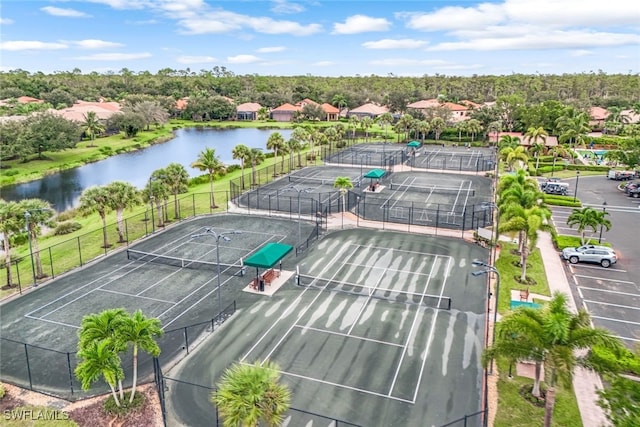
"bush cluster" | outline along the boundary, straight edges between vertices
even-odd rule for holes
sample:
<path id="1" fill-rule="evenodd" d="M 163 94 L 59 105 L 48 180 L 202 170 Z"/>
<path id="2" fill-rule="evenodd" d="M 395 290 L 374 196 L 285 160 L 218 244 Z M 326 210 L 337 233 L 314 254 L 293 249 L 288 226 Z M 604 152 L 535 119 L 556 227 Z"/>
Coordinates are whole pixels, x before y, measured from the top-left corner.
<path id="1" fill-rule="evenodd" d="M 63 222 L 58 224 L 55 229 L 54 231 L 54 235 L 63 235 L 70 234 L 82 228 L 82 226 L 80 223 L 73 221 L 66 221 L 68 222 Z"/>

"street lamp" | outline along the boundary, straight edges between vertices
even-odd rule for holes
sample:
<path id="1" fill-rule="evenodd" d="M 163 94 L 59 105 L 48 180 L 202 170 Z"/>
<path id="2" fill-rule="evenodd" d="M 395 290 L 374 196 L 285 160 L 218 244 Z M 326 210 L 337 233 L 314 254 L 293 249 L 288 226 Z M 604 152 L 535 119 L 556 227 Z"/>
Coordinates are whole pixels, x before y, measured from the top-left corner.
<path id="1" fill-rule="evenodd" d="M 307 193 L 312 192 L 310 188 L 299 189 L 292 185 L 284 188 L 283 190 L 284 192 L 293 190 L 297 192 L 298 214 L 298 234 L 296 246 L 300 244 L 301 238 L 301 201 L 300 199 L 301 193 Z"/>
<path id="2" fill-rule="evenodd" d="M 29 250 L 33 281 L 33 287 L 37 287 L 37 281 L 33 254 L 32 245 L 31 235 L 30 224 L 31 213 L 29 211 L 25 211 L 24 215 L 26 223 L 26 229 L 28 237 Z"/>
<path id="3" fill-rule="evenodd" d="M 192 239 L 208 235 L 212 235 L 216 241 L 216 260 L 217 264 L 218 302 L 218 317 L 222 314 L 221 292 L 221 268 L 219 254 L 219 245 L 221 239 L 226 242 L 232 240 L 227 236 L 230 234 L 241 234 L 241 231 L 234 231 L 223 233 L 218 233 L 211 229 L 207 227 L 203 233 L 198 234 L 190 236 Z"/>
<path id="4" fill-rule="evenodd" d="M 580 171 L 576 171 L 576 182 L 574 195 L 573 202 L 576 202 L 578 187 L 578 181 L 579 179 Z"/>
<path id="5" fill-rule="evenodd" d="M 600 227 L 599 238 L 598 243 L 600 244 L 602 240 L 603 226 L 603 224 L 601 224 Z M 603 215 L 603 220 L 606 214 L 606 210 L 607 202 L 605 201 L 604 200 L 602 209 Z"/>
<path id="6" fill-rule="evenodd" d="M 496 327 L 497 321 L 498 305 L 499 301 L 500 279 L 500 273 L 495 267 L 477 259 L 473 259 L 472 265 L 478 267 L 482 267 L 485 269 L 481 270 L 472 271 L 471 274 L 476 277 L 482 275 L 491 273 L 495 273 L 496 275 L 495 301 L 494 306 L 493 327 L 491 343 L 493 345 L 495 342 Z M 492 374 L 493 368 L 493 362 L 490 366 L 490 370 L 489 374 Z M 488 294 L 491 296 L 491 293 Z"/>

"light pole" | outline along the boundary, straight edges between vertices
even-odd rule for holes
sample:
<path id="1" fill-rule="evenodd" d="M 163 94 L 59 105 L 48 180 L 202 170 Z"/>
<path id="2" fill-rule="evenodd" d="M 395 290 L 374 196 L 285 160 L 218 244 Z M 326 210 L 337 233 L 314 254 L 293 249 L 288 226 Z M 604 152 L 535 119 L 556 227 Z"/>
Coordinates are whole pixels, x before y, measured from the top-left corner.
<path id="1" fill-rule="evenodd" d="M 603 224 L 601 224 L 600 227 L 599 238 L 598 243 L 600 244 L 602 240 L 603 226 Z M 606 213 L 606 209 L 607 203 L 605 200 L 603 203 L 602 213 L 603 211 L 603 220 L 604 220 Z"/>
<path id="2" fill-rule="evenodd" d="M 485 269 L 473 271 L 470 273 L 474 276 L 478 276 L 487 274 L 491 273 L 495 273 L 496 275 L 495 302 L 494 305 L 493 326 L 491 344 L 493 345 L 495 342 L 496 329 L 498 309 L 499 298 L 500 282 L 500 273 L 495 267 L 477 259 L 472 261 L 472 265 L 478 267 L 482 267 Z M 492 374 L 493 368 L 493 361 L 490 366 L 490 370 L 489 374 Z M 491 293 L 488 294 L 491 296 Z"/>
<path id="3" fill-rule="evenodd" d="M 191 236 L 192 239 L 208 235 L 212 235 L 216 241 L 216 260 L 217 266 L 218 302 L 218 313 L 217 317 L 221 316 L 222 311 L 221 294 L 221 268 L 219 254 L 219 246 L 221 238 L 224 242 L 232 240 L 226 235 L 233 234 L 241 234 L 241 231 L 234 231 L 223 233 L 218 233 L 210 228 L 205 228 L 205 232 Z"/>
<path id="4" fill-rule="evenodd" d="M 32 271 L 33 283 L 33 287 L 37 287 L 37 281 L 34 260 L 33 255 L 31 235 L 30 224 L 31 213 L 29 211 L 25 211 L 24 215 L 26 224 L 26 229 L 28 237 L 29 252 Z"/>
<path id="5" fill-rule="evenodd" d="M 496 203 L 490 202 L 483 202 L 481 205 L 483 209 L 488 209 L 490 208 L 495 210 L 495 224 L 492 223 L 493 227 L 492 234 L 492 245 L 493 243 L 491 261 L 495 263 L 496 257 L 497 248 L 499 237 L 499 209 Z"/>
<path id="6" fill-rule="evenodd" d="M 579 179 L 580 171 L 576 171 L 576 182 L 574 195 L 573 202 L 576 202 L 578 187 L 578 183 Z"/>
<path id="7" fill-rule="evenodd" d="M 298 234 L 296 246 L 300 244 L 301 238 L 301 201 L 300 199 L 301 193 L 309 193 L 312 189 L 308 188 L 299 189 L 292 185 L 284 188 L 283 191 L 290 191 L 292 190 L 297 192 L 298 215 Z"/>
<path id="8" fill-rule="evenodd" d="M 370 160 L 370 157 L 371 155 L 367 153 L 368 154 L 364 154 L 360 155 L 360 176 L 359 185 L 357 186 L 361 187 L 363 178 L 363 168 L 364 160 L 365 158 Z M 367 165 L 369 163 L 368 161 Z"/>

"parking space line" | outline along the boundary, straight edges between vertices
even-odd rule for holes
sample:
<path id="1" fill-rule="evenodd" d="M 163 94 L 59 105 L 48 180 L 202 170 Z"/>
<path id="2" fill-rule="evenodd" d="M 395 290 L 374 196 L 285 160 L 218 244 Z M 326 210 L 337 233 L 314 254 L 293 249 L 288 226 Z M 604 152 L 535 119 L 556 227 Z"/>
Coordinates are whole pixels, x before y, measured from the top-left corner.
<path id="1" fill-rule="evenodd" d="M 640 322 L 635 322 L 621 319 L 617 319 L 599 316 L 596 316 L 592 315 L 591 317 L 595 319 L 598 319 L 610 321 L 614 322 L 631 324 L 636 325 L 640 325 Z"/>
<path id="2" fill-rule="evenodd" d="M 590 300 L 584 300 L 585 303 L 590 303 L 602 305 L 611 306 L 622 308 L 624 308 L 634 310 L 640 310 L 640 307 L 634 307 L 625 305 L 610 303 L 598 301 Z"/>
<path id="3" fill-rule="evenodd" d="M 640 339 L 633 338 L 620 336 L 616 336 L 616 337 L 621 339 L 623 340 L 627 340 L 636 342 L 640 342 Z"/>
<path id="4" fill-rule="evenodd" d="M 614 268 L 605 268 L 597 266 L 586 265 L 582 264 L 575 264 L 577 265 L 572 265 L 572 267 L 582 268 L 599 270 L 600 271 L 607 271 L 612 272 L 627 273 L 627 270 L 625 270 Z"/>
<path id="5" fill-rule="evenodd" d="M 576 277 L 578 277 L 590 279 L 601 280 L 615 282 L 627 284 L 631 284 L 635 285 L 635 282 L 606 278 L 602 277 L 590 276 L 575 274 L 573 275 Z"/>
<path id="6" fill-rule="evenodd" d="M 597 291 L 609 293 L 619 294 L 623 295 L 634 296 L 640 296 L 640 294 L 630 293 L 619 291 L 608 290 L 599 288 L 594 288 L 581 286 L 582 289 Z"/>

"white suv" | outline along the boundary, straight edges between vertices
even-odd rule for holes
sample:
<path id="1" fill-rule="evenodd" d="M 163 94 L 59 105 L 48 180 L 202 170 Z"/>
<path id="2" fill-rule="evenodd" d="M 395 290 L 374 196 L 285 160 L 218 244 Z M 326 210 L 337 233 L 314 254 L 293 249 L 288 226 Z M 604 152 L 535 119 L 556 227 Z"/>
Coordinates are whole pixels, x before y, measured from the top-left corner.
<path id="1" fill-rule="evenodd" d="M 616 253 L 610 247 L 593 245 L 584 245 L 577 248 L 570 247 L 562 250 L 562 255 L 563 259 L 568 260 L 570 263 L 575 264 L 579 262 L 586 262 L 599 264 L 603 267 L 607 268 L 616 263 L 617 259 Z"/>

